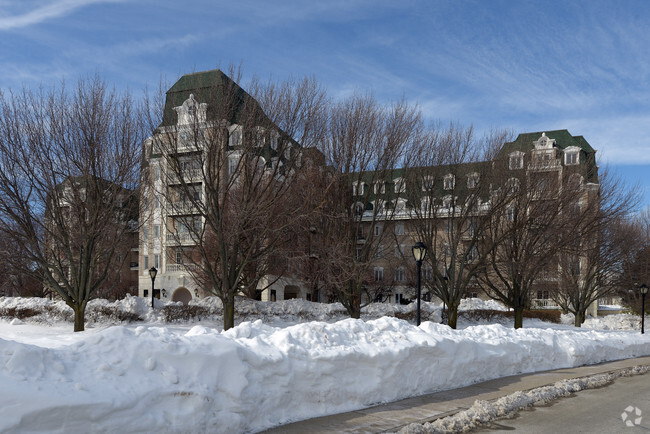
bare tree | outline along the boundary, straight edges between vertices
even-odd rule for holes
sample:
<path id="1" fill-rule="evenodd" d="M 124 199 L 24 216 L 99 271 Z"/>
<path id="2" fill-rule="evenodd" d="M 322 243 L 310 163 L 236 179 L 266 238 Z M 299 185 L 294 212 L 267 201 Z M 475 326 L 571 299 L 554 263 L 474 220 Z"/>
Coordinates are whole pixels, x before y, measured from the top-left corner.
<path id="1" fill-rule="evenodd" d="M 573 217 L 572 205 L 578 199 L 593 205 L 598 193 L 597 170 L 592 152 L 581 158 L 587 159 L 583 165 L 563 166 L 552 139 L 543 134 L 534 142 L 536 148 L 524 160 L 524 152 L 516 151 L 506 155 L 502 152 L 494 162 L 492 199 L 505 204 L 490 214 L 491 220 L 485 231 L 485 243 L 487 247 L 487 261 L 478 281 L 488 295 L 514 309 L 515 315 L 515 329 L 523 325 L 523 311 L 530 306 L 532 292 L 535 285 L 557 280 L 560 252 L 580 237 L 581 219 Z M 533 143 L 528 143 L 534 134 L 521 135 L 517 141 L 504 146 L 504 150 L 525 149 Z M 566 187 L 575 181 L 586 184 L 577 197 L 576 190 Z M 560 130 L 557 134 L 567 140 L 568 132 Z M 572 141 L 580 143 L 584 139 L 572 137 Z"/>
<path id="2" fill-rule="evenodd" d="M 483 266 L 486 253 L 489 249 L 484 242 L 484 233 L 490 221 L 490 213 L 498 211 L 502 204 L 498 196 L 491 197 L 491 188 L 493 180 L 490 160 L 496 148 L 508 140 L 509 132 L 495 131 L 481 140 L 475 139 L 472 128 L 464 128 L 453 124 L 446 128 L 434 127 L 426 138 L 412 148 L 412 168 L 408 171 L 406 195 L 412 210 L 410 225 L 414 238 L 425 243 L 429 248 L 425 263 L 424 288 L 443 301 L 448 308 L 448 325 L 456 329 L 458 308 L 461 300 L 471 288 L 478 291 L 475 280 Z"/>
<path id="3" fill-rule="evenodd" d="M 108 90 L 104 82 L 96 77 L 89 80 L 81 80 L 72 92 L 64 87 L 34 92 L 28 90 L 0 95 L 0 207 L 1 231 L 7 240 L 18 246 L 25 255 L 11 265 L 23 274 L 42 281 L 44 287 L 58 294 L 74 312 L 74 331 L 84 331 L 84 312 L 89 300 L 112 288 L 130 247 L 124 244 L 125 234 L 132 230 L 137 218 L 137 185 L 141 157 L 142 125 L 131 97 Z"/>
<path id="4" fill-rule="evenodd" d="M 176 256 L 197 283 L 206 291 L 220 297 L 224 307 L 224 330 L 233 327 L 235 295 L 239 293 L 252 294 L 266 287 L 287 272 L 292 236 L 307 211 L 294 193 L 300 186 L 302 168 L 311 157 L 290 135 L 295 133 L 307 144 L 313 143 L 325 94 L 314 80 L 292 81 L 287 84 L 252 82 L 251 87 L 255 99 L 236 83 L 242 76 L 232 67 L 229 76 L 220 71 L 185 76 L 168 92 L 162 117 L 163 124 L 155 128 L 147 146 L 150 157 L 148 164 L 154 181 L 145 192 L 146 201 L 161 204 L 169 239 L 174 239 Z M 153 115 L 152 126 L 157 125 L 158 118 Z"/>
<path id="5" fill-rule="evenodd" d="M 558 289 L 552 293 L 552 298 L 562 309 L 575 314 L 575 326 L 579 327 L 584 321 L 588 308 L 599 299 L 615 293 L 617 280 L 620 280 L 624 264 L 630 252 L 638 250 L 641 246 L 642 237 L 638 237 L 632 225 L 624 220 L 638 202 L 638 195 L 607 172 L 600 172 L 598 196 L 585 200 L 581 200 L 585 186 L 574 178 L 572 182 L 568 182 L 564 189 L 573 193 L 574 202 L 569 202 L 565 208 L 565 214 L 577 223 L 572 239 L 559 253 L 560 266 Z"/>
<path id="6" fill-rule="evenodd" d="M 330 169 L 321 175 L 327 178 L 326 187 L 321 194 L 319 210 L 321 211 L 313 226 L 318 244 L 318 270 L 324 286 L 330 291 L 333 298 L 341 302 L 352 318 L 359 318 L 364 293 L 368 302 L 375 300 L 377 293 L 385 292 L 386 284 L 382 269 L 377 265 L 391 263 L 394 257 L 390 234 L 390 222 L 403 205 L 400 199 L 399 185 L 394 184 L 403 164 L 404 151 L 407 145 L 416 141 L 421 129 L 421 116 L 419 110 L 403 101 L 387 106 L 380 105 L 372 96 L 355 95 L 333 105 L 328 118 L 329 124 L 321 148 Z"/>

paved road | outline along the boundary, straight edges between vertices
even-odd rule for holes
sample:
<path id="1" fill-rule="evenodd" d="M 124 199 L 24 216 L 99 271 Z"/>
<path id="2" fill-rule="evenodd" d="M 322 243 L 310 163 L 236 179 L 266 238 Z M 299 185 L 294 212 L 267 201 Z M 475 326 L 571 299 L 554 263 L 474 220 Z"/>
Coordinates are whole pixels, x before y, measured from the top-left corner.
<path id="1" fill-rule="evenodd" d="M 617 378 L 614 383 L 598 389 L 584 390 L 571 397 L 563 398 L 554 402 L 549 405 L 520 412 L 514 419 L 506 419 L 495 422 L 489 427 L 473 431 L 482 433 L 507 432 L 513 431 L 520 433 L 627 433 L 650 432 L 650 373 L 628 377 Z M 636 421 L 641 423 L 628 428 L 622 418 L 622 413 L 630 406 L 635 408 L 632 412 L 628 413 L 628 418 L 632 423 Z M 642 412 L 640 416 L 636 414 L 636 407 Z M 636 419 L 641 417 L 640 422 Z"/>
<path id="2" fill-rule="evenodd" d="M 515 392 L 553 384 L 558 381 L 616 371 L 640 365 L 650 366 L 650 356 L 633 359 L 622 360 L 595 365 L 518 375 L 496 379 L 458 389 L 444 391 L 356 411 L 306 420 L 270 429 L 266 433 L 280 434 L 363 433 L 395 432 L 410 423 L 423 423 L 467 409 L 478 399 L 485 400 L 494 400 Z M 603 411 L 589 410 L 590 403 L 579 405 L 570 418 L 559 424 L 559 428 L 549 427 L 547 432 L 537 428 L 528 431 L 533 433 L 548 432 L 558 433 L 577 432 L 608 432 L 613 433 L 624 432 L 635 432 L 633 428 L 627 428 L 619 416 L 629 404 L 639 407 L 645 413 L 641 426 L 649 432 L 650 422 L 650 373 L 626 378 L 632 383 L 639 382 L 639 387 L 633 391 L 622 391 L 624 396 L 614 399 L 606 399 L 616 383 L 594 392 L 603 398 L 609 413 Z M 596 411 L 601 416 L 610 415 L 613 429 L 603 430 L 604 425 L 596 424 L 597 429 L 578 430 L 569 422 L 578 410 L 585 408 L 586 419 Z M 496 428 L 508 429 L 509 424 L 517 422 L 517 420 L 502 420 Z M 552 409 L 562 407 L 574 398 L 558 401 Z M 547 409 L 539 407 L 537 411 L 526 412 L 527 416 Z M 578 396 L 595 390 L 579 392 Z M 624 379 L 616 380 L 622 384 Z"/>

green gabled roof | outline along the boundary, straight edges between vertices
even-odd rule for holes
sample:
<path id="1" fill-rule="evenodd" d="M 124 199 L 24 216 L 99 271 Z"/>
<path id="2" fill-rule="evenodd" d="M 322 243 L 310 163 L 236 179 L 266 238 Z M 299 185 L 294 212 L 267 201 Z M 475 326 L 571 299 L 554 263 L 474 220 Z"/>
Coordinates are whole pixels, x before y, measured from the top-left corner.
<path id="1" fill-rule="evenodd" d="M 507 157 L 511 152 L 518 151 L 526 152 L 534 148 L 533 143 L 539 139 L 544 132 L 547 137 L 556 140 L 556 146 L 561 150 L 571 146 L 575 146 L 582 149 L 586 154 L 595 153 L 595 151 L 584 138 L 583 136 L 573 136 L 565 129 L 560 130 L 543 131 L 519 134 L 517 138 L 512 142 L 505 143 L 497 155 L 497 159 Z"/>
<path id="2" fill-rule="evenodd" d="M 219 69 L 206 71 L 183 75 L 166 93 L 166 99 L 161 126 L 172 126 L 177 124 L 177 114 L 174 108 L 182 105 L 192 93 L 198 103 L 207 103 L 207 120 L 220 120 L 224 119 L 232 123 L 237 123 L 243 112 L 245 104 L 249 109 L 259 110 L 260 118 L 265 118 L 257 101 L 253 98 L 228 76 Z M 226 100 L 229 100 L 230 108 L 226 107 Z"/>

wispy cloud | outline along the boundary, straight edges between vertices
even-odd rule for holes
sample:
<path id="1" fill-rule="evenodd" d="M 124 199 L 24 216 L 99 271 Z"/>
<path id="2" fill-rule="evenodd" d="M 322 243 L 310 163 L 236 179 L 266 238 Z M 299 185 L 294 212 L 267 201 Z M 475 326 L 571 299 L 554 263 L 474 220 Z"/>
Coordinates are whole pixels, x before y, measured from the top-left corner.
<path id="1" fill-rule="evenodd" d="M 18 3 L 23 10 L 27 8 L 26 12 L 22 11 L 18 12 L 8 7 L 4 4 L 0 13 L 0 30 L 11 30 L 30 26 L 67 15 L 78 9 L 89 5 L 101 3 L 115 3 L 124 1 L 126 0 L 60 0 L 36 6 L 25 1 Z"/>

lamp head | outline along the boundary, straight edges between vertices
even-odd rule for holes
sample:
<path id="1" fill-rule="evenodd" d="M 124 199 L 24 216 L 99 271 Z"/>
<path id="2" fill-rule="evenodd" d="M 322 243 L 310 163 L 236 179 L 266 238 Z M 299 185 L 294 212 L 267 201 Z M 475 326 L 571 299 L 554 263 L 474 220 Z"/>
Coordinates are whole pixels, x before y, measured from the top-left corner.
<path id="1" fill-rule="evenodd" d="M 412 250 L 413 256 L 416 261 L 416 262 L 420 262 L 424 260 L 426 256 L 427 252 L 427 248 L 425 244 L 421 242 L 417 242 L 412 248 Z"/>

